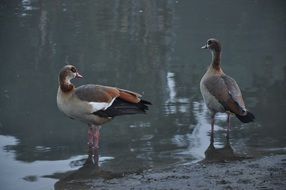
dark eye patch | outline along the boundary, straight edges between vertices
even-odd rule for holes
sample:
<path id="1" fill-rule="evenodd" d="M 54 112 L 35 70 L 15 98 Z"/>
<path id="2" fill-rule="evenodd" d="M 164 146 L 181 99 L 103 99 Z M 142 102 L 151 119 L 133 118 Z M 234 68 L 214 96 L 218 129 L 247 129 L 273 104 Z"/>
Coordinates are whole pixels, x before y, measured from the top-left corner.
<path id="1" fill-rule="evenodd" d="M 71 70 L 74 74 L 76 71 L 75 67 L 72 67 Z"/>
<path id="2" fill-rule="evenodd" d="M 210 40 L 206 42 L 208 43 L 207 44 L 209 45 L 213 42 Z"/>

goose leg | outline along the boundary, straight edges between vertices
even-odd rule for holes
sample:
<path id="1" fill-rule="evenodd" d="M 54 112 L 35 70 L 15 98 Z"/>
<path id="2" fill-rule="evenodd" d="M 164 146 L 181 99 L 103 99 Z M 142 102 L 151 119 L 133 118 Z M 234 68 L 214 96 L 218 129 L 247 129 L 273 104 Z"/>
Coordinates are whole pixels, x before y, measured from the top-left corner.
<path id="1" fill-rule="evenodd" d="M 228 129 L 227 131 L 226 138 L 227 143 L 229 144 L 230 135 L 228 134 L 230 133 Z"/>
<path id="2" fill-rule="evenodd" d="M 230 123 L 230 114 L 228 112 L 227 117 L 227 121 L 228 125 L 227 130 L 227 138 L 229 136 L 229 132 L 231 128 Z"/>
<path id="3" fill-rule="evenodd" d="M 88 144 L 89 148 L 93 147 L 93 129 L 92 125 L 89 125 L 88 134 Z"/>
<path id="4" fill-rule="evenodd" d="M 88 142 L 89 148 L 98 149 L 99 147 L 100 131 L 100 126 L 90 125 L 89 124 L 88 137 Z"/>
<path id="5" fill-rule="evenodd" d="M 99 159 L 99 153 L 98 149 L 97 149 L 90 147 L 89 146 L 88 157 L 84 165 L 87 166 L 93 166 L 98 167 Z"/>
<path id="6" fill-rule="evenodd" d="M 214 134 L 215 133 L 211 132 L 210 137 L 210 145 L 213 145 L 214 143 Z"/>
<path id="7" fill-rule="evenodd" d="M 213 137 L 214 132 L 214 128 L 215 118 L 215 114 L 212 114 L 211 117 L 211 133 Z"/>
<path id="8" fill-rule="evenodd" d="M 95 148 L 99 149 L 99 145 L 100 135 L 100 126 L 96 126 L 95 129 L 94 138 L 94 142 Z"/>

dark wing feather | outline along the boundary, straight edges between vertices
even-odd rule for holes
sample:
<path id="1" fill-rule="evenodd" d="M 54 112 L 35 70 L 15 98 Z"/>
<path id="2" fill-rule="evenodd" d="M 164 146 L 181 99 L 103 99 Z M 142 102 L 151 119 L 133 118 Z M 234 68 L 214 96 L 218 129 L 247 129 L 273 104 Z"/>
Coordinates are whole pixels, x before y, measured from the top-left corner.
<path id="1" fill-rule="evenodd" d="M 216 75 L 208 78 L 204 81 L 204 84 L 209 92 L 224 106 L 225 110 L 230 111 L 236 114 L 243 114 L 244 110 L 243 111 L 244 108 L 240 106 L 239 102 L 235 101 L 238 99 L 232 94 L 231 90 L 233 90 L 231 86 L 232 81 L 228 77 L 224 77 L 227 75 L 220 76 Z M 236 89 L 235 86 L 234 89 Z"/>
<path id="2" fill-rule="evenodd" d="M 222 77 L 221 77 L 224 81 L 230 94 L 231 94 L 233 100 L 237 102 L 240 106 L 241 107 L 244 109 L 245 109 L 245 105 L 242 97 L 241 91 L 238 85 L 234 79 L 227 75 L 222 75 Z"/>
<path id="3" fill-rule="evenodd" d="M 118 99 L 115 99 L 112 105 L 105 110 L 100 110 L 96 112 L 92 113 L 94 114 L 103 117 L 113 117 L 121 115 L 125 115 L 136 114 L 145 113 L 148 108 L 147 104 L 152 104 L 149 102 L 144 100 L 140 100 L 140 102 L 136 103 L 134 103 L 128 102 L 120 98 L 116 98 Z"/>

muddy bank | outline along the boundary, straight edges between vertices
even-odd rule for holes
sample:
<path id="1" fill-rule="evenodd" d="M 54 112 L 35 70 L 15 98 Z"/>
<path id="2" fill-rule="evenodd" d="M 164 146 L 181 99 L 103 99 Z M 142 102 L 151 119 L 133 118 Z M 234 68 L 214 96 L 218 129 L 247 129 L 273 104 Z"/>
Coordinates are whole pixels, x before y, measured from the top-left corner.
<path id="1" fill-rule="evenodd" d="M 74 176 L 70 175 L 64 178 L 55 184 L 55 189 L 83 189 L 87 190 L 94 189 L 112 189 L 117 190 L 122 189 L 132 189 L 136 190 L 143 189 L 222 189 L 282 189 L 286 187 L 286 155 L 277 155 L 260 158 L 261 159 L 248 159 L 240 161 L 227 162 L 223 163 L 207 163 L 201 162 L 199 163 L 162 169 L 145 171 L 140 173 L 126 174 L 123 177 L 118 174 L 114 174 L 114 178 L 106 178 L 106 176 L 112 176 L 112 173 L 93 168 L 93 178 L 78 179 Z"/>

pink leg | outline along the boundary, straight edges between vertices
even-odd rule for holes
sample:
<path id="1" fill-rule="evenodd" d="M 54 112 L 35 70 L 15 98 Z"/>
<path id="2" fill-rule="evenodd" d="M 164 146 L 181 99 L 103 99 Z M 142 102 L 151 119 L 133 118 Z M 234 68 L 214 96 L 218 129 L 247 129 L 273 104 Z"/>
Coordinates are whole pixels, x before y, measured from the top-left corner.
<path id="1" fill-rule="evenodd" d="M 93 147 L 93 129 L 91 125 L 88 130 L 88 143 L 89 147 Z"/>
<path id="2" fill-rule="evenodd" d="M 98 127 L 95 128 L 94 137 L 94 144 L 95 148 L 97 148 L 98 150 L 99 146 L 100 134 L 100 128 Z"/>
<path id="3" fill-rule="evenodd" d="M 100 126 L 90 125 L 88 132 L 88 144 L 90 148 L 98 149 L 99 147 L 100 130 Z"/>
<path id="4" fill-rule="evenodd" d="M 99 146 L 100 130 L 100 126 L 90 125 L 89 124 L 88 137 L 89 155 L 93 164 L 96 165 L 98 164 L 99 156 Z"/>

